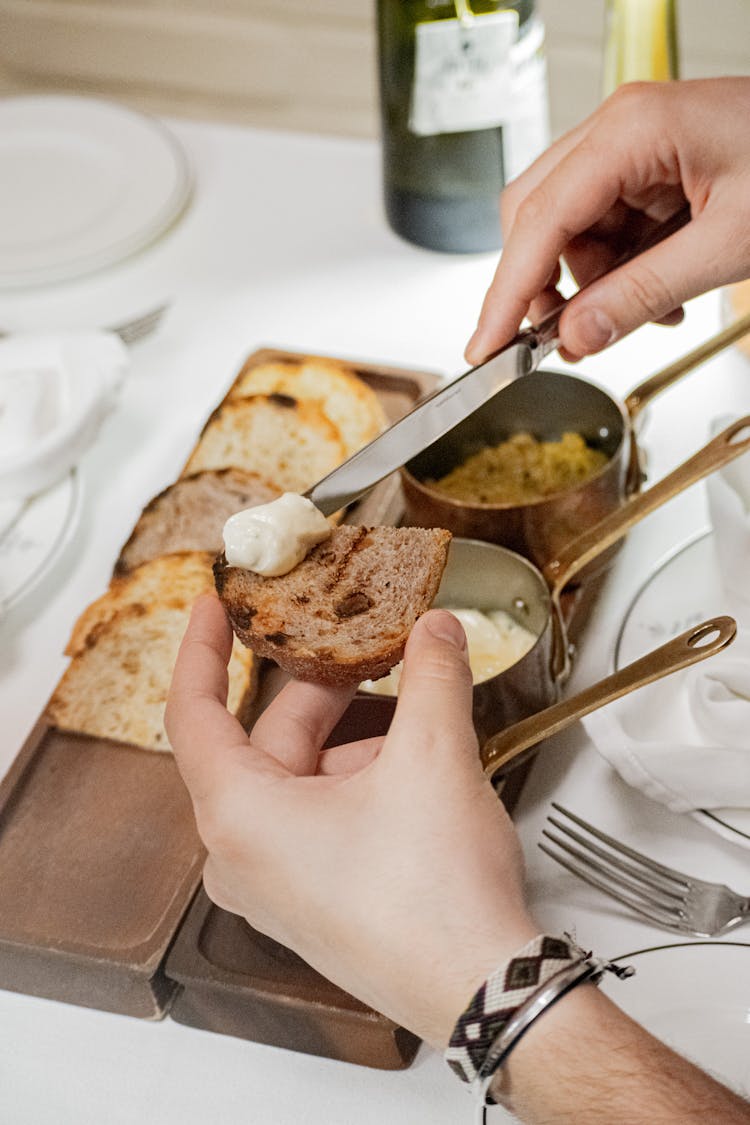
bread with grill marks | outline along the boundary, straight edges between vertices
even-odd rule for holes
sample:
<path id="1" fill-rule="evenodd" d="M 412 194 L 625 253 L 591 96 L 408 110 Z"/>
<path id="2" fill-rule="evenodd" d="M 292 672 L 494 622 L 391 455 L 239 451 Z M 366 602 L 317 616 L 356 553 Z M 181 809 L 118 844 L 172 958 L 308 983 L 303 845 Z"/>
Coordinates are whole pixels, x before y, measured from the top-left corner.
<path id="1" fill-rule="evenodd" d="M 371 528 L 345 525 L 334 529 L 330 538 L 313 549 L 307 557 L 287 575 L 269 578 L 227 564 L 223 555 L 214 564 L 215 585 L 238 638 L 258 655 L 272 659 L 295 678 L 331 685 L 353 684 L 383 676 L 402 659 L 407 638 L 418 617 L 429 608 L 439 588 L 451 537 L 450 533 L 441 529 L 381 527 Z"/>

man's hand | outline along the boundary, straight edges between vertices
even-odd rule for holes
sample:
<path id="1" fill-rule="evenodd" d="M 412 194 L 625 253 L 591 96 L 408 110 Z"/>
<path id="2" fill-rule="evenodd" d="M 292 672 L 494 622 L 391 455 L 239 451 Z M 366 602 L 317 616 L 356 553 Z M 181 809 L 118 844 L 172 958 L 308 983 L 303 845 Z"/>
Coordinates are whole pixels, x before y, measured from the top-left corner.
<path id="1" fill-rule="evenodd" d="M 198 828 L 209 853 L 204 876 L 207 894 L 222 907 L 242 915 L 256 928 L 296 951 L 329 979 L 438 1046 L 445 1046 L 456 1019 L 486 976 L 538 932 L 523 903 L 521 850 L 511 823 L 481 769 L 471 716 L 472 684 L 463 631 L 453 615 L 432 610 L 417 623 L 407 645 L 400 697 L 388 736 L 321 751 L 324 742 L 351 699 L 352 690 L 292 682 L 272 701 L 249 736 L 225 708 L 231 632 L 219 600 L 209 595 L 198 600 L 177 661 L 166 716 L 167 729 L 181 773 L 192 796 Z"/>
<path id="2" fill-rule="evenodd" d="M 589 118 L 557 142 L 504 191 L 501 203 L 505 245 L 497 271 L 485 299 L 477 329 L 466 350 L 467 361 L 477 363 L 511 339 L 525 316 L 535 323 L 562 301 L 557 289 L 562 258 L 581 287 L 602 275 L 649 227 L 675 213 L 688 199 L 693 219 L 680 231 L 573 297 L 560 322 L 561 351 L 568 360 L 597 352 L 647 321 L 679 322 L 682 303 L 706 290 L 750 276 L 750 77 L 702 81 L 624 85 Z"/>

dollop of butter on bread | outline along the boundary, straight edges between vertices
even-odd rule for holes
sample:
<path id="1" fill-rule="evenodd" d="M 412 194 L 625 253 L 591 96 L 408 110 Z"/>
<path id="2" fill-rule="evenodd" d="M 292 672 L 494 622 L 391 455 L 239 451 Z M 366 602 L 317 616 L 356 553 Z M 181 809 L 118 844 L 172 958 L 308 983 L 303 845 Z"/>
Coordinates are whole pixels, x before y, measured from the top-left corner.
<path id="1" fill-rule="evenodd" d="M 287 492 L 273 501 L 236 512 L 225 522 L 223 533 L 225 555 L 228 565 L 250 570 L 264 577 L 274 577 L 287 574 L 302 561 L 313 547 L 330 537 L 332 529 L 326 518 L 309 499 L 297 493 Z"/>

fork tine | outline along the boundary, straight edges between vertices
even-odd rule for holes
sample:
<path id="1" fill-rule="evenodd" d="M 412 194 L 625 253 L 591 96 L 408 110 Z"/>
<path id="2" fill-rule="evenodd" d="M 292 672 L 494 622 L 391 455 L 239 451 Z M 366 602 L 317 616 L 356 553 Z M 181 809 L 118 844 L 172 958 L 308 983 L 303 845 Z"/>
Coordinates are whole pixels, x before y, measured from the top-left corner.
<path id="1" fill-rule="evenodd" d="M 133 344 L 155 330 L 167 309 L 167 304 L 163 304 L 132 320 L 109 328 L 113 333 L 117 334 L 125 344 Z"/>
<path id="2" fill-rule="evenodd" d="M 586 869 L 598 872 L 608 880 L 609 884 L 634 893 L 643 904 L 647 903 L 668 914 L 678 917 L 682 915 L 682 903 L 678 900 L 669 900 L 651 893 L 649 887 L 633 880 L 611 868 L 600 863 L 585 851 L 581 851 L 571 846 L 564 840 L 544 830 L 542 834 L 560 849 L 577 861 Z M 660 887 L 655 889 L 660 892 Z"/>
<path id="3" fill-rule="evenodd" d="M 568 837 L 581 845 L 587 853 L 597 855 L 612 867 L 638 880 L 643 884 L 678 901 L 684 901 L 685 895 L 690 888 L 686 885 L 667 880 L 664 876 L 653 873 L 649 867 L 641 864 L 637 866 L 620 858 L 618 853 L 606 850 L 577 832 L 556 818 L 549 815 L 547 822 L 557 828 Z"/>
<path id="4" fill-rule="evenodd" d="M 558 864 L 583 881 L 598 889 L 611 898 L 643 917 L 650 922 L 660 925 L 672 931 L 685 934 L 695 933 L 683 924 L 677 923 L 668 916 L 662 916 L 660 911 L 653 909 L 646 909 L 627 895 L 618 893 L 605 883 L 589 873 L 568 862 L 564 857 L 559 856 L 543 844 L 539 842 L 538 847 Z"/>
<path id="5" fill-rule="evenodd" d="M 654 872 L 682 884 L 687 891 L 690 886 L 690 878 L 683 873 L 654 861 L 636 850 L 632 849 L 604 833 L 555 802 L 551 802 L 554 809 L 574 822 L 581 828 L 612 848 L 615 852 L 619 852 L 644 865 Z"/>

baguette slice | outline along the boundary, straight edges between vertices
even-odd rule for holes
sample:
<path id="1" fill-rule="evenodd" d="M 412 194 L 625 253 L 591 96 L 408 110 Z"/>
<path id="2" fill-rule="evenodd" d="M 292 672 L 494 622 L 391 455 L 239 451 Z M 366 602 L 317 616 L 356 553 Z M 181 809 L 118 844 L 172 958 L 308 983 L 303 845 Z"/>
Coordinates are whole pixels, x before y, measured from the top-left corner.
<path id="1" fill-rule="evenodd" d="M 210 552 L 213 557 L 222 549 L 222 535 L 224 523 L 234 513 L 245 508 L 269 502 L 279 496 L 283 489 L 255 473 L 235 468 L 202 471 L 180 479 L 152 499 L 142 513 L 115 566 L 114 575 L 123 575 L 156 556 L 188 551 Z"/>
<path id="2" fill-rule="evenodd" d="M 214 412 L 185 468 L 183 476 L 205 469 L 219 469 L 232 466 L 263 474 L 267 472 L 283 491 L 303 492 L 343 461 L 347 451 L 337 428 L 315 402 L 297 400 L 288 396 L 272 394 L 255 396 L 225 403 Z"/>
<path id="3" fill-rule="evenodd" d="M 428 609 L 437 592 L 446 561 L 451 534 L 440 529 L 340 526 L 287 575 L 267 579 L 245 569 L 228 566 L 222 555 L 214 565 L 215 585 L 239 639 L 260 656 L 269 657 L 295 678 L 327 684 L 353 684 L 385 675 L 402 658 L 406 640 L 417 618 Z"/>
<path id="4" fill-rule="evenodd" d="M 88 635 L 85 648 L 72 660 L 57 687 L 47 709 L 47 715 L 52 723 L 66 730 L 117 740 L 150 750 L 170 750 L 163 720 L 165 704 L 178 649 L 188 621 L 189 607 L 158 605 L 148 608 L 140 603 L 123 608 Z M 235 642 L 230 660 L 228 709 L 244 721 L 254 688 L 254 662 L 252 654 Z"/>
<path id="5" fill-rule="evenodd" d="M 122 576 L 113 579 L 107 592 L 87 607 L 76 622 L 66 649 L 66 655 L 77 656 L 87 647 L 88 639 L 121 610 L 134 605 L 161 605 L 183 609 L 190 607 L 199 594 L 214 591 L 212 565 L 215 553 L 195 551 L 171 554 L 149 560 Z"/>
<path id="6" fill-rule="evenodd" d="M 241 372 L 227 397 L 232 400 L 258 394 L 277 393 L 315 402 L 340 430 L 348 457 L 376 437 L 387 426 L 387 419 L 381 404 L 374 391 L 347 366 L 322 358 L 308 357 L 301 362 L 285 361 L 252 365 L 252 360 Z"/>

